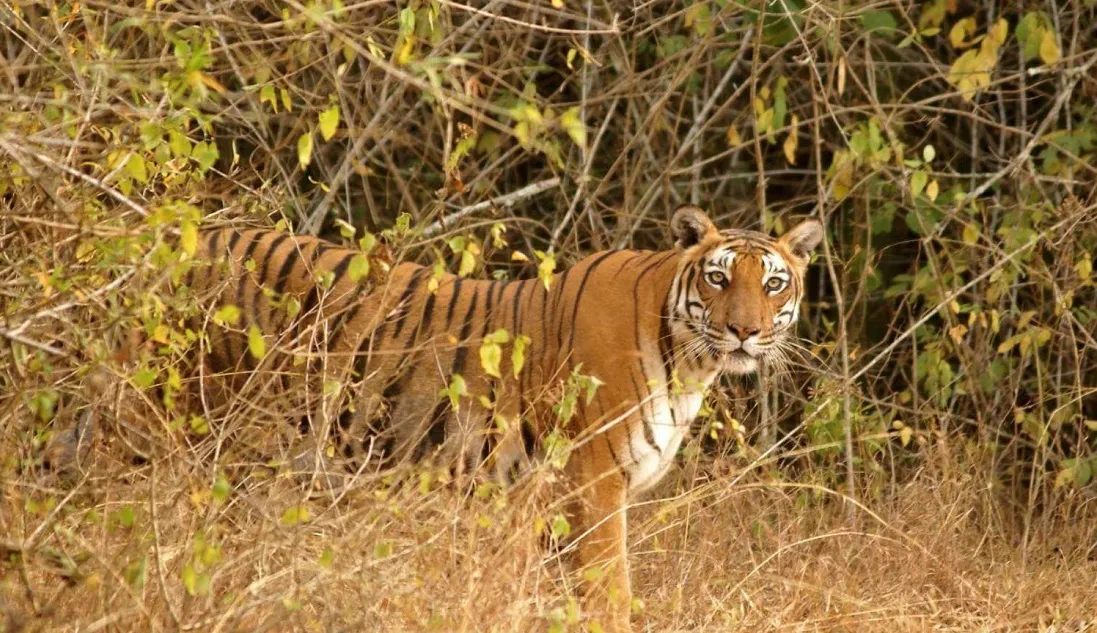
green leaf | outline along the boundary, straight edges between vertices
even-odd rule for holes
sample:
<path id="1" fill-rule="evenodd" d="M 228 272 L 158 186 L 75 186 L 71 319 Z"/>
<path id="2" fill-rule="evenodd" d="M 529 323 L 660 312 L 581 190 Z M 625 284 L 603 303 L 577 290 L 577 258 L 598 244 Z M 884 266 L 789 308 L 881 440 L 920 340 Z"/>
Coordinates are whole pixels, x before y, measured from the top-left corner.
<path id="1" fill-rule="evenodd" d="M 187 157 L 191 155 L 192 145 L 190 141 L 182 132 L 175 130 L 169 130 L 168 135 L 168 145 L 174 157 Z"/>
<path id="2" fill-rule="evenodd" d="M 143 157 L 137 154 L 131 154 L 125 166 L 125 172 L 133 179 L 143 184 L 147 182 L 148 176 L 146 162 Z"/>
<path id="3" fill-rule="evenodd" d="M 872 10 L 861 13 L 861 23 L 866 32 L 875 32 L 880 35 L 890 36 L 898 30 L 898 24 L 896 19 L 890 11 L 882 10 Z"/>
<path id="4" fill-rule="evenodd" d="M 142 367 L 134 374 L 133 381 L 134 385 L 141 389 L 146 389 L 150 387 L 154 384 L 158 374 L 154 368 L 148 367 Z M 43 413 L 44 409 L 40 403 L 39 407 L 40 415 L 45 420 L 47 419 Z M 49 410 L 52 418 L 52 406 Z"/>
<path id="5" fill-rule="evenodd" d="M 223 474 L 222 475 L 218 475 L 214 483 L 211 496 L 215 504 L 223 504 L 228 498 L 231 492 L 231 486 Z"/>
<path id="6" fill-rule="evenodd" d="M 265 340 L 260 329 L 256 324 L 252 324 L 249 329 L 248 336 L 248 347 L 252 356 L 257 359 L 261 359 L 265 356 L 266 352 Z"/>
<path id="7" fill-rule="evenodd" d="M 467 394 L 467 387 L 464 378 L 459 374 L 454 374 L 448 386 L 440 391 L 440 396 L 449 398 L 452 407 L 455 411 L 459 409 L 459 398 Z"/>
<path id="8" fill-rule="evenodd" d="M 777 81 L 774 93 L 773 112 L 773 122 L 771 130 L 776 130 L 784 127 L 787 110 L 787 85 L 788 81 L 786 77 L 780 76 Z"/>
<path id="9" fill-rule="evenodd" d="M 375 558 L 380 559 L 385 559 L 392 555 L 393 548 L 391 542 L 382 540 L 377 542 L 374 547 L 373 553 Z"/>
<path id="10" fill-rule="evenodd" d="M 892 229 L 896 208 L 896 204 L 888 202 L 872 209 L 870 216 L 871 231 L 873 235 L 877 235 L 889 233 Z"/>
<path id="11" fill-rule="evenodd" d="M 570 524 L 565 516 L 561 514 L 557 514 L 552 519 L 550 523 L 550 530 L 552 537 L 558 539 L 566 537 L 570 534 L 571 530 Z"/>
<path id="12" fill-rule="evenodd" d="M 302 169 L 306 168 L 311 163 L 313 148 L 313 139 L 311 131 L 299 136 L 297 143 L 297 152 L 299 163 Z"/>
<path id="13" fill-rule="evenodd" d="M 240 311 L 238 307 L 232 304 L 226 304 L 214 313 L 213 318 L 215 323 L 222 326 L 229 325 L 236 325 L 240 317 Z"/>
<path id="14" fill-rule="evenodd" d="M 367 279 L 370 271 L 370 262 L 368 257 L 364 254 L 357 254 L 352 259 L 348 268 L 348 273 L 350 280 L 356 283 L 364 279 Z"/>
<path id="15" fill-rule="evenodd" d="M 511 356 L 512 367 L 514 378 L 518 377 L 524 365 L 526 358 L 526 351 L 527 347 L 531 341 L 530 337 L 523 335 L 519 335 L 515 338 Z"/>
<path id="16" fill-rule="evenodd" d="M 195 144 L 191 153 L 191 158 L 198 162 L 199 170 L 203 174 L 210 169 L 219 157 L 219 151 L 214 143 L 204 142 Z"/>
<path id="17" fill-rule="evenodd" d="M 300 302 L 296 297 L 290 296 L 285 300 L 285 307 L 288 317 L 291 319 L 295 318 L 300 312 L 301 306 Z"/>
<path id="18" fill-rule="evenodd" d="M 340 112 L 338 104 L 332 104 L 330 107 L 319 114 L 319 127 L 321 135 L 325 141 L 329 141 L 334 135 L 340 120 Z"/>
<path id="19" fill-rule="evenodd" d="M 923 192 L 928 180 L 928 175 L 925 171 L 919 170 L 912 174 L 910 182 L 911 192 L 912 198 L 916 198 Z"/>
<path id="20" fill-rule="evenodd" d="M 399 15 L 399 36 L 408 36 L 414 33 L 416 22 L 416 15 L 414 10 L 410 8 L 404 8 Z"/>
<path id="21" fill-rule="evenodd" d="M 188 594 L 192 596 L 197 595 L 198 575 L 192 564 L 188 563 L 184 567 L 181 574 L 181 579 Z"/>

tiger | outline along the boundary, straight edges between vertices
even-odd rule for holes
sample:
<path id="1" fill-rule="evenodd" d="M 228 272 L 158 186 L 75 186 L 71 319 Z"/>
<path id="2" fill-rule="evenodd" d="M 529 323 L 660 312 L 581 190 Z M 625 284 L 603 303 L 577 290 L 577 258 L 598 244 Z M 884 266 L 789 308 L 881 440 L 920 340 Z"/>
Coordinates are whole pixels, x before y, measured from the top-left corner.
<path id="1" fill-rule="evenodd" d="M 545 454 L 546 437 L 560 433 L 572 443 L 564 469 L 570 493 L 571 525 L 578 527 L 577 559 L 585 580 L 584 597 L 606 632 L 630 632 L 632 596 L 626 547 L 627 508 L 631 499 L 653 487 L 668 472 L 709 389 L 721 374 L 751 374 L 762 364 L 782 358 L 782 348 L 797 323 L 810 256 L 825 236 L 821 221 L 808 218 L 778 237 L 751 230 L 718 229 L 702 209 L 689 205 L 674 211 L 669 227 L 675 244 L 670 250 L 608 250 L 594 253 L 550 277 L 509 280 L 476 280 L 375 253 L 364 259 L 362 250 L 271 229 L 214 228 L 202 231 L 193 247 L 194 263 L 180 281 L 204 309 L 192 315 L 189 328 L 203 333 L 200 375 L 218 377 L 228 397 L 249 381 L 262 381 L 262 389 L 304 392 L 298 429 L 313 436 L 313 459 L 323 460 L 322 442 L 337 436 L 342 457 L 388 464 L 432 461 L 465 473 L 482 473 L 506 485 Z M 598 386 L 589 397 L 579 397 L 566 419 L 554 405 L 571 375 L 589 376 Z M 524 346 L 523 354 L 499 354 L 480 356 L 494 345 Z M 231 304 L 241 313 L 238 322 L 212 317 Z M 323 376 L 320 386 L 307 377 Z"/>
<path id="2" fill-rule="evenodd" d="M 565 469 L 576 499 L 573 520 L 585 532 L 577 547 L 580 569 L 598 568 L 584 592 L 606 631 L 629 632 L 632 597 L 625 543 L 628 500 L 653 487 L 667 473 L 708 390 L 721 374 L 751 374 L 769 360 L 778 359 L 798 320 L 808 260 L 825 235 L 821 221 L 808 218 L 778 237 L 750 230 L 718 229 L 702 209 L 688 205 L 674 212 L 670 224 L 675 247 L 665 251 L 607 250 L 588 256 L 551 279 L 474 280 L 408 261 L 379 267 L 367 288 L 347 274 L 360 251 L 272 230 L 217 229 L 203 232 L 195 259 L 222 260 L 228 267 L 192 273 L 189 284 L 220 302 L 238 305 L 248 323 L 273 339 L 289 320 L 278 297 L 288 295 L 304 298 L 298 313 L 314 316 L 311 336 L 322 335 L 326 371 L 352 385 L 350 396 L 330 413 L 331 432 L 348 436 L 342 452 L 401 462 L 434 459 L 466 472 L 484 471 L 504 483 L 541 454 L 544 438 L 553 429 L 574 441 Z M 209 325 L 209 371 L 246 377 L 264 365 L 248 352 L 247 328 Z M 599 381 L 591 399 L 579 398 L 571 419 L 562 420 L 552 411 L 552 393 L 575 371 Z M 494 368 L 476 355 L 501 330 L 512 345 L 525 338 L 524 362 L 515 355 L 499 354 Z"/>

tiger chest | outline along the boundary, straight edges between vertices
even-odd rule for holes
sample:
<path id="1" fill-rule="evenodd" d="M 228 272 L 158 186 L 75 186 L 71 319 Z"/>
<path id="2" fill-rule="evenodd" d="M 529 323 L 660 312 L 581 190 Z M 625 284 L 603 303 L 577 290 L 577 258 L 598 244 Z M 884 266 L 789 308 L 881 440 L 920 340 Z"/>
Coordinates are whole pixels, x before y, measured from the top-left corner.
<path id="1" fill-rule="evenodd" d="M 703 401 L 703 393 L 697 392 L 673 393 L 656 396 L 644 407 L 637 428 L 630 429 L 628 452 L 631 462 L 625 467 L 629 480 L 629 493 L 638 493 L 648 489 L 660 481 L 670 467 L 690 425 L 700 409 Z"/>

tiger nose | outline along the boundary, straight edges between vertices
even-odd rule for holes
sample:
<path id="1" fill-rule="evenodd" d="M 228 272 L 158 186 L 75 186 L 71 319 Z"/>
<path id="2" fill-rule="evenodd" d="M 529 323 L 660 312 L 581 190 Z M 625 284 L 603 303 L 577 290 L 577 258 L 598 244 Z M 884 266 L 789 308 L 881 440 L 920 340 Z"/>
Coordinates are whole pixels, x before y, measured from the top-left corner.
<path id="1" fill-rule="evenodd" d="M 753 335 L 758 333 L 760 329 L 756 327 L 751 327 L 742 325 L 735 323 L 731 323 L 727 326 L 729 331 L 737 337 L 740 341 L 744 341 Z"/>

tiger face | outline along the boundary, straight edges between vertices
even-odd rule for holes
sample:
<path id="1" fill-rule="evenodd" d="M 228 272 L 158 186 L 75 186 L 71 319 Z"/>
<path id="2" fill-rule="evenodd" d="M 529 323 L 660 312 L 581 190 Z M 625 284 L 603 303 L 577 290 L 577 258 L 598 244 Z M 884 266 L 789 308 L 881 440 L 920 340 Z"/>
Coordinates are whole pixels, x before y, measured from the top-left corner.
<path id="1" fill-rule="evenodd" d="M 690 336 L 694 355 L 707 354 L 722 371 L 742 374 L 756 371 L 760 361 L 783 359 L 791 332 L 796 323 L 803 292 L 803 278 L 811 253 L 823 237 L 823 224 L 813 219 L 804 221 L 779 238 L 748 230 L 717 230 L 707 216 L 696 207 L 684 207 L 676 212 L 671 224 L 679 247 L 686 252 L 671 296 L 669 310 L 674 327 Z"/>

